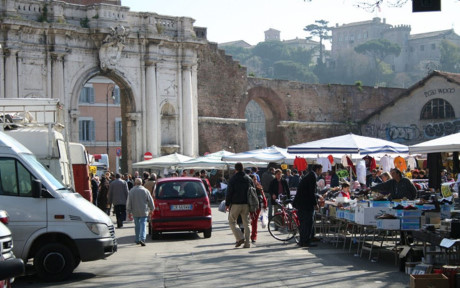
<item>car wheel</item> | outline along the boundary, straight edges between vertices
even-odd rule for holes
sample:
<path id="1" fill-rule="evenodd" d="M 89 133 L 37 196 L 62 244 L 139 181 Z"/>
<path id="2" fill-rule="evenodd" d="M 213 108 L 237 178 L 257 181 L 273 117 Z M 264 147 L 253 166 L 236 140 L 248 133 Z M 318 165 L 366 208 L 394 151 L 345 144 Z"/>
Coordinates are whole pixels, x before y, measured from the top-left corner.
<path id="1" fill-rule="evenodd" d="M 34 257 L 33 263 L 38 276 L 42 279 L 46 281 L 61 281 L 68 278 L 72 273 L 75 267 L 77 262 L 71 250 L 66 246 L 62 244 L 58 243 L 51 243 L 45 245 L 38 250 Z"/>
<path id="2" fill-rule="evenodd" d="M 212 228 L 210 228 L 208 229 L 203 231 L 203 234 L 204 238 L 210 238 L 212 234 Z"/>

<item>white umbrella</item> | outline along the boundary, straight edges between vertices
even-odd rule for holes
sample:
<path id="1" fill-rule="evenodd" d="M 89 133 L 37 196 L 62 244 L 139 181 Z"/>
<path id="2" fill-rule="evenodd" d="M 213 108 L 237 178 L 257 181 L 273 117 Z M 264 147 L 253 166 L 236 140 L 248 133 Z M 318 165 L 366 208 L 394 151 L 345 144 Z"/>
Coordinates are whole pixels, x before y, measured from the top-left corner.
<path id="1" fill-rule="evenodd" d="M 235 154 L 226 150 L 222 150 L 217 152 L 212 153 L 193 159 L 178 164 L 178 168 L 185 168 L 190 169 L 188 168 L 201 169 L 227 169 L 229 165 L 230 167 L 234 165 L 237 161 L 225 161 L 221 160 L 223 156 L 230 156 Z M 266 167 L 267 163 L 263 162 L 242 162 L 243 166 L 248 166 L 255 167 L 253 166 L 262 167 Z"/>
<path id="2" fill-rule="evenodd" d="M 449 152 L 453 152 L 460 151 L 460 133 L 453 134 L 442 137 L 424 142 L 415 145 L 409 146 L 409 151 L 411 154 L 416 153 L 426 153 Z"/>
<path id="3" fill-rule="evenodd" d="M 328 154 L 357 154 L 361 155 L 385 153 L 408 153 L 408 146 L 381 139 L 356 135 L 350 133 L 350 134 L 329 138 L 304 143 L 290 146 L 287 148 L 287 152 L 291 154 L 313 153 Z"/>
<path id="4" fill-rule="evenodd" d="M 150 160 L 140 161 L 142 162 L 133 163 L 133 167 L 136 168 L 157 169 L 167 168 L 171 167 L 176 166 L 180 163 L 193 159 L 192 157 L 191 157 L 176 153 L 172 154 L 159 157 Z"/>
<path id="5" fill-rule="evenodd" d="M 295 159 L 295 155 L 289 155 L 285 148 L 281 148 L 273 145 L 269 147 L 265 148 L 248 151 L 239 153 L 232 155 L 223 156 L 222 159 L 224 161 L 230 161 L 241 162 L 245 161 L 270 163 L 271 162 L 278 163 L 282 163 L 288 161 L 292 161 Z"/>

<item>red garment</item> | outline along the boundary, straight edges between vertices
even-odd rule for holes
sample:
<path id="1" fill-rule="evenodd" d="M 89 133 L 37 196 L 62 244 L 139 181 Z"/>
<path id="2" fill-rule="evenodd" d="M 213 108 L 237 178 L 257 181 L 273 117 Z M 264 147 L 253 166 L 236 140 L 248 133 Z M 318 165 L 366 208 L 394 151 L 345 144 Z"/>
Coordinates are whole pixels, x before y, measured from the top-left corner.
<path id="1" fill-rule="evenodd" d="M 374 158 L 368 155 L 364 157 L 361 159 L 365 160 L 366 168 L 368 168 L 369 171 L 371 171 L 375 169 L 376 169 L 377 165 L 376 167 L 376 162 Z"/>
<path id="2" fill-rule="evenodd" d="M 334 164 L 334 159 L 332 155 L 330 155 L 326 158 L 328 158 L 332 166 L 333 162 Z"/>
<path id="3" fill-rule="evenodd" d="M 350 193 L 344 192 L 346 191 L 341 190 L 338 196 L 339 196 L 350 199 Z"/>
<path id="4" fill-rule="evenodd" d="M 356 174 L 356 168 L 354 164 L 351 159 L 347 156 L 346 157 L 348 166 L 351 167 L 352 167 L 352 169 L 355 176 Z"/>
<path id="5" fill-rule="evenodd" d="M 308 165 L 308 164 L 305 158 L 296 156 L 296 157 L 293 164 L 294 168 L 298 170 L 298 172 L 301 172 L 307 169 Z"/>

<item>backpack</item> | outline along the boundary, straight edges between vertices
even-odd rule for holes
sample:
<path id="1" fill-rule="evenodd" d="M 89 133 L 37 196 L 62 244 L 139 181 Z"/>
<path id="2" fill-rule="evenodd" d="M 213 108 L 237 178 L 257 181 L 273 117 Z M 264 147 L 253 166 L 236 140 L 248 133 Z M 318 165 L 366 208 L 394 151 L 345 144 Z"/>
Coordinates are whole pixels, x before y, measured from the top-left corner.
<path id="1" fill-rule="evenodd" d="M 251 185 L 250 185 L 248 190 L 248 194 L 247 196 L 249 208 L 249 212 L 255 212 L 259 207 L 259 201 L 257 193 L 256 188 Z"/>

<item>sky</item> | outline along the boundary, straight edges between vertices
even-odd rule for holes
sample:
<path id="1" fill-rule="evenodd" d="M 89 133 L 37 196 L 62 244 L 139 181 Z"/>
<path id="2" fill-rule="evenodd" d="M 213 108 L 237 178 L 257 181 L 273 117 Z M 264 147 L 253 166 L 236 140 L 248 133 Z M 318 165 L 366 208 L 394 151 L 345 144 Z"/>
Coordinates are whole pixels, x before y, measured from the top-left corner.
<path id="1" fill-rule="evenodd" d="M 356 7 L 356 3 L 370 0 L 314 0 L 310 2 L 302 0 L 153 0 L 122 0 L 122 5 L 130 7 L 130 11 L 151 12 L 163 15 L 182 17 L 190 17 L 195 19 L 194 26 L 207 27 L 207 39 L 212 42 L 220 43 L 243 40 L 252 45 L 264 41 L 264 32 L 270 28 L 281 31 L 281 40 L 289 40 L 297 38 L 304 38 L 310 35 L 302 29 L 307 25 L 314 24 L 315 20 L 327 20 L 330 26 L 340 25 L 354 22 L 370 20 L 375 17 L 385 18 L 387 24 L 396 25 L 411 25 L 411 34 L 415 34 L 433 31 L 452 29 L 460 36 L 460 0 L 441 0 L 441 12 L 412 13 L 412 1 L 408 0 L 404 7 L 391 8 L 386 3 L 395 3 L 397 0 L 385 0 L 381 8 L 373 12 L 369 12 L 361 8 Z"/>

